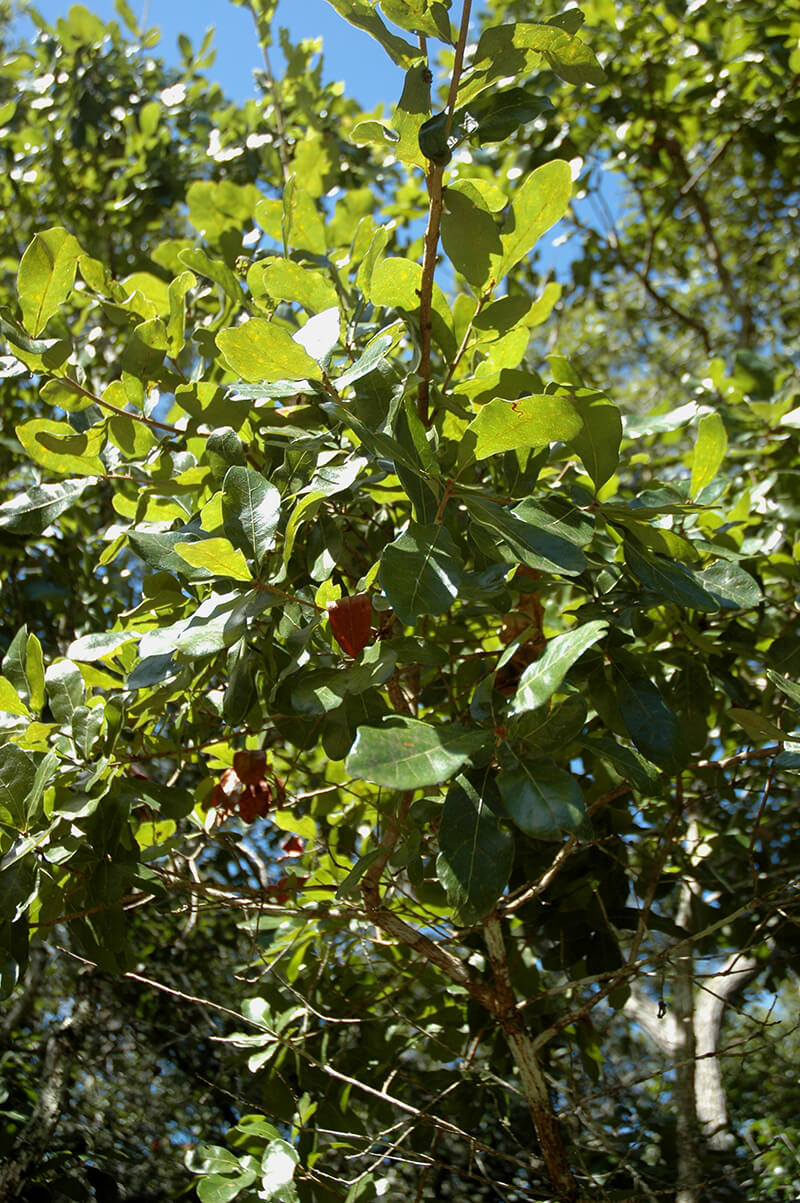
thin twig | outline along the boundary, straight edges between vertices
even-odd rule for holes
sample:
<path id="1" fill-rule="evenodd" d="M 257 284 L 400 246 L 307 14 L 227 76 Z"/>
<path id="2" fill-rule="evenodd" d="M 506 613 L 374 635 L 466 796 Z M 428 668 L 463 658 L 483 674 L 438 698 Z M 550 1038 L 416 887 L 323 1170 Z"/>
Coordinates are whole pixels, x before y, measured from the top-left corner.
<path id="1" fill-rule="evenodd" d="M 426 179 L 429 198 L 429 209 L 424 241 L 422 272 L 419 294 L 420 298 L 419 318 L 421 346 L 417 407 L 418 415 L 425 425 L 429 425 L 429 402 L 431 370 L 432 320 L 432 305 L 434 278 L 443 204 L 443 177 L 444 167 L 431 163 Z M 448 98 L 445 137 L 449 134 L 452 123 L 469 27 L 471 0 L 464 0 L 460 31 L 455 50 L 455 57 Z"/>

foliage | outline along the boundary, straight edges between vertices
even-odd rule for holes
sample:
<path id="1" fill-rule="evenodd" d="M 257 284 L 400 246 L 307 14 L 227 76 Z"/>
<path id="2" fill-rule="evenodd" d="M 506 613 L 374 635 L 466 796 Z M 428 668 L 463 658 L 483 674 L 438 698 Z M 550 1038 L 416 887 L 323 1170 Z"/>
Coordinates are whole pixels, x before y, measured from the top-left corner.
<path id="1" fill-rule="evenodd" d="M 148 55 L 154 40 L 117 0 L 125 32 L 78 7 L 4 66 L 6 189 L 4 416 L 14 428 L 0 526 L 12 600 L 0 685 L 1 974 L 5 995 L 24 990 L 30 953 L 44 943 L 87 970 L 91 1008 L 107 1032 L 115 1005 L 164 1060 L 184 1118 L 165 1138 L 182 1147 L 199 1199 L 362 1200 L 413 1190 L 418 1198 L 594 1199 L 735 1197 L 758 1170 L 708 1122 L 693 1080 L 696 1053 L 718 1061 L 719 1028 L 699 1023 L 703 990 L 733 997 L 739 956 L 761 988 L 777 989 L 797 948 L 793 795 L 800 758 L 796 590 L 797 375 L 786 349 L 793 294 L 778 308 L 773 281 L 791 278 L 795 102 L 779 71 L 796 71 L 796 21 L 775 11 L 764 34 L 748 4 L 589 5 L 590 35 L 575 8 L 529 15 L 497 0 L 472 44 L 468 2 L 459 13 L 441 0 L 331 1 L 342 17 L 376 37 L 405 79 L 393 114 L 365 114 L 324 81 L 314 46 L 279 38 L 287 70 L 273 73 L 273 0 L 250 0 L 264 59 L 261 99 L 236 110 L 205 79 L 208 45 L 172 73 Z M 639 207 L 620 209 L 618 237 L 587 231 L 569 290 L 535 272 L 536 247 L 569 208 L 578 188 L 616 160 Z M 625 1023 L 656 1026 L 669 1007 L 675 1039 L 659 1041 L 674 1083 L 667 1120 L 629 1078 Z M 38 1113 L 11 1039 L 6 1190 Z M 34 1180 L 83 1198 L 100 1189 L 86 1167 L 123 1179 L 125 1159 L 103 1150 L 60 1179 L 60 1155 L 40 1156 Z M 190 1009 L 189 1039 L 166 1030 L 169 1005 Z M 722 163 L 737 186 L 722 200 L 706 185 Z M 42 1077 L 62 1045 L 38 1044 Z M 39 1020 L 55 1024 L 52 977 Z M 762 138 L 764 114 L 779 113 L 772 143 Z M 72 1097 L 102 1097 L 78 1076 Z M 213 1101 L 192 1093 L 211 1074 Z"/>

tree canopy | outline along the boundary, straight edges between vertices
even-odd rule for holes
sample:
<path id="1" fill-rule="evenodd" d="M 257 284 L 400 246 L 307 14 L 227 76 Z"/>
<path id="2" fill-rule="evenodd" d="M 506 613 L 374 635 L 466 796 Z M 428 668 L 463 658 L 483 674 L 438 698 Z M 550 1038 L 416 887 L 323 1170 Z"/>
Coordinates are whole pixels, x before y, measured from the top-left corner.
<path id="1" fill-rule="evenodd" d="M 18 46 L 3 11 L 0 77 L 0 335 L 2 614 L 0 696 L 0 1054 L 0 1199 L 263 1199 L 299 1203 L 386 1198 L 532 1201 L 794 1199 L 800 1183 L 792 1011 L 796 992 L 800 653 L 797 601 L 798 374 L 796 354 L 800 21 L 772 0 L 588 0 L 578 8 L 493 0 L 474 13 L 468 0 L 329 0 L 343 19 L 380 42 L 399 81 L 393 111 L 366 112 L 327 76 L 319 45 L 275 28 L 276 0 L 245 0 L 263 56 L 256 99 L 236 106 L 213 81 L 212 36 L 168 68 L 124 0 L 109 24 L 78 3 L 52 26 L 32 9 L 36 38 Z M 557 226 L 565 266 L 544 249 Z"/>

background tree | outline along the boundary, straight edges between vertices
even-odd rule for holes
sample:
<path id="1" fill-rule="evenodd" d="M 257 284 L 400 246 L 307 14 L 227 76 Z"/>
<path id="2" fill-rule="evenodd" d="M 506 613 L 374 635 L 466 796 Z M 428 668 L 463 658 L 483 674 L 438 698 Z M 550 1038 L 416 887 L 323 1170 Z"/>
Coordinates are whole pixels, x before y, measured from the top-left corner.
<path id="1" fill-rule="evenodd" d="M 725 1009 L 740 1007 L 749 1050 L 777 1039 L 752 988 L 779 990 L 795 947 L 793 790 L 797 767 L 793 500 L 797 385 L 775 301 L 754 285 L 788 273 L 793 103 L 777 70 L 792 70 L 793 24 L 776 12 L 763 36 L 741 4 L 614 6 L 591 4 L 588 36 L 575 9 L 529 21 L 510 4 L 491 5 L 482 29 L 444 2 L 334 0 L 341 15 L 370 32 L 407 75 L 391 118 L 361 113 L 324 80 L 310 48 L 281 42 L 287 71 L 273 68 L 272 2 L 252 0 L 265 60 L 262 101 L 233 110 L 190 64 L 179 78 L 125 50 L 123 35 L 78 8 L 34 49 L 35 88 L 13 56 L 8 77 L 55 103 L 14 111 L 18 154 L 76 128 L 60 190 L 38 181 L 54 215 L 8 255 L 18 289 L 4 318 L 10 412 L 15 493 L 0 508 L 17 579 L 78 545 L 69 620 L 47 595 L 8 642 L 2 677 L 3 982 L 10 994 L 5 1188 L 7 1196 L 140 1194 L 152 1188 L 125 1148 L 123 1107 L 114 1139 L 78 1148 L 70 1129 L 112 1096 L 93 1068 L 108 1058 L 136 1092 L 150 1075 L 152 1166 L 168 1160 L 162 1141 L 185 1148 L 200 1198 L 366 1199 L 387 1193 L 506 1199 L 787 1197 L 793 1177 L 760 1170 L 773 1125 L 732 1142 L 747 1091 L 726 1095 Z M 536 277 L 535 246 L 570 207 L 573 173 L 591 191 L 601 166 L 623 160 L 628 188 L 610 238 L 576 223 L 585 247 L 568 290 Z M 770 112 L 780 135 L 769 152 L 748 126 Z M 755 282 L 732 261 L 743 242 L 757 245 Z M 131 112 L 103 114 L 123 79 Z M 65 982 L 76 1003 L 67 1021 L 52 1002 Z M 173 1164 L 159 1173 L 161 1195 L 181 1189 Z M 720 118 L 696 119 L 701 83 Z M 772 207 L 758 207 L 758 180 L 773 182 Z M 708 186 L 725 167 L 732 197 Z M 60 949 L 47 969 L 27 951 Z"/>

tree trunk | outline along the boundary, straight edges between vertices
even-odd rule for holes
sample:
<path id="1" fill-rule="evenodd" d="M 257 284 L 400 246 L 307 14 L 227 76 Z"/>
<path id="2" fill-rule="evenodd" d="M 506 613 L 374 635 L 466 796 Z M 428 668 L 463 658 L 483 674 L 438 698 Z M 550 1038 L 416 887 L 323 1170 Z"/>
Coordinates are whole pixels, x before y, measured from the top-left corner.
<path id="1" fill-rule="evenodd" d="M 83 1041 L 93 1014 L 93 1003 L 85 990 L 78 996 L 71 1016 L 60 1024 L 46 1041 L 39 1091 L 30 1117 L 0 1169 L 0 1203 L 17 1199 L 43 1161 L 60 1116 L 76 1053 Z"/>
<path id="2" fill-rule="evenodd" d="M 720 971 L 704 982 L 695 1005 L 694 1022 L 697 1060 L 695 1072 L 695 1091 L 697 1116 L 706 1146 L 718 1153 L 734 1148 L 736 1139 L 729 1126 L 726 1099 L 718 1053 L 725 1010 L 732 996 L 746 984 L 757 971 L 758 961 L 742 954 L 731 954 Z"/>

